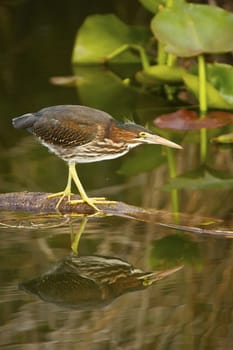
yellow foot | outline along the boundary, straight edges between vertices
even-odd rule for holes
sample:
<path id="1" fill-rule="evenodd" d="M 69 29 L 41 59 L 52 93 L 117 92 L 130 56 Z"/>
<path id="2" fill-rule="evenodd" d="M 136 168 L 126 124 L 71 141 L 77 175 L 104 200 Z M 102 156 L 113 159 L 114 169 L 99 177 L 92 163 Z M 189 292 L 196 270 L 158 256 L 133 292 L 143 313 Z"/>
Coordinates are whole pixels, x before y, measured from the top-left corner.
<path id="1" fill-rule="evenodd" d="M 72 193 L 67 193 L 63 191 L 57 193 L 55 193 L 48 196 L 47 195 L 48 200 L 50 198 L 58 197 L 62 197 L 64 198 L 65 196 L 69 197 L 74 194 Z"/>
<path id="2" fill-rule="evenodd" d="M 97 211 L 102 211 L 96 207 L 96 205 L 101 204 L 109 204 L 115 203 L 117 202 L 108 200 L 104 197 L 86 197 L 88 198 L 77 200 L 71 200 L 69 201 L 71 205 L 72 204 L 85 203 L 85 202 L 92 207 Z"/>
<path id="3" fill-rule="evenodd" d="M 67 197 L 68 201 L 69 202 L 70 202 L 70 198 L 73 193 L 68 192 L 64 191 L 60 191 L 62 192 L 55 193 L 48 196 L 47 195 L 48 200 L 49 198 L 60 197 L 57 203 L 55 208 L 59 213 L 59 207 L 64 198 Z"/>
<path id="4" fill-rule="evenodd" d="M 67 197 L 69 203 L 72 204 L 86 203 L 92 207 L 98 212 L 101 211 L 96 205 L 101 204 L 109 204 L 115 203 L 117 202 L 108 200 L 104 197 L 87 197 L 83 199 L 73 200 L 70 199 L 71 195 L 73 195 L 73 193 L 67 193 L 66 191 L 62 191 L 48 196 L 46 197 L 49 198 L 60 197 L 56 205 L 56 210 L 60 211 L 59 210 L 59 207 L 64 198 Z"/>

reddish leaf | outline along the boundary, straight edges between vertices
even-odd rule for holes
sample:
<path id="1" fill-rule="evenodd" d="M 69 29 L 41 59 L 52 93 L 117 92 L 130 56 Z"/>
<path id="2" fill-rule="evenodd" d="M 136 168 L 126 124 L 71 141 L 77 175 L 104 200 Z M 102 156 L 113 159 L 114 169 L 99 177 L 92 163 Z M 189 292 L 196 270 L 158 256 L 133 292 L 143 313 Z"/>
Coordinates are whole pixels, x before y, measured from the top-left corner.
<path id="1" fill-rule="evenodd" d="M 220 127 L 225 125 L 233 123 L 233 114 L 225 112 L 220 111 L 212 112 L 207 113 L 205 118 L 201 119 L 196 112 L 183 109 L 181 109 L 173 113 L 167 114 L 162 115 L 154 120 L 154 123 L 157 127 L 162 128 L 181 130 L 192 130 L 204 128 L 208 128 L 207 129 Z"/>

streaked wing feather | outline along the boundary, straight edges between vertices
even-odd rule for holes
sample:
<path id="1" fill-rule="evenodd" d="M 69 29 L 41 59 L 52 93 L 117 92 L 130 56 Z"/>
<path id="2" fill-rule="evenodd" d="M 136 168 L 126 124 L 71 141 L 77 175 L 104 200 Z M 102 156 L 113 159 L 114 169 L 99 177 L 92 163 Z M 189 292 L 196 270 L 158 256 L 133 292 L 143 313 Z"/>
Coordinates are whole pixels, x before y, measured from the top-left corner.
<path id="1" fill-rule="evenodd" d="M 62 120 L 62 121 L 55 119 L 47 119 L 45 120 L 40 120 L 34 124 L 33 133 L 38 137 L 45 142 L 53 144 L 58 146 L 69 147 L 81 146 L 91 141 L 95 138 L 96 132 L 95 126 L 91 126 L 87 124 L 80 124 L 72 120 Z"/>

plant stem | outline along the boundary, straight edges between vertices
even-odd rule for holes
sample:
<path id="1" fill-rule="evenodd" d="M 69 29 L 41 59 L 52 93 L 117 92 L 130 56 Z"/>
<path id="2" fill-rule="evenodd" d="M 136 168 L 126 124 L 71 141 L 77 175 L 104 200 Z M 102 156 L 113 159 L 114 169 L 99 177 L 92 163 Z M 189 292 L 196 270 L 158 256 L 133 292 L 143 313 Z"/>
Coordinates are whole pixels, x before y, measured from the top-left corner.
<path id="1" fill-rule="evenodd" d="M 157 60 L 157 64 L 160 65 L 164 65 L 166 62 L 167 58 L 167 54 L 164 49 L 164 45 L 160 42 L 158 42 Z"/>
<path id="2" fill-rule="evenodd" d="M 128 44 L 124 44 L 113 51 L 106 57 L 107 60 L 111 60 L 112 59 L 123 52 L 129 49 L 129 45 Z"/>
<path id="3" fill-rule="evenodd" d="M 203 118 L 206 116 L 207 108 L 207 103 L 206 82 L 206 76 L 205 59 L 203 55 L 199 55 L 198 58 L 198 65 L 199 85 L 199 103 L 200 117 Z M 207 155 L 207 131 L 204 127 L 200 132 L 200 152 L 201 162 L 204 163 L 206 159 Z"/>
<path id="4" fill-rule="evenodd" d="M 174 217 L 176 225 L 178 222 L 179 224 L 179 204 L 178 191 L 177 189 L 173 189 L 172 191 L 171 189 L 171 196 L 173 212 Z M 171 148 L 167 148 L 167 155 L 169 171 L 170 178 L 175 178 L 176 176 L 176 165 L 175 161 L 174 152 Z"/>
<path id="5" fill-rule="evenodd" d="M 167 95 L 168 101 L 173 101 L 174 97 L 174 88 L 169 85 L 170 84 L 165 84 L 164 87 L 165 91 Z M 170 54 L 167 54 L 166 64 L 169 68 L 170 67 L 174 66 L 175 62 L 176 62 L 177 56 L 173 55 L 175 54 L 168 53 Z"/>
<path id="6" fill-rule="evenodd" d="M 169 53 L 167 57 L 167 66 L 171 67 L 174 66 L 175 63 L 177 59 L 177 58 L 178 57 L 173 54 Z"/>
<path id="7" fill-rule="evenodd" d="M 147 54 L 146 54 L 145 50 L 142 46 L 138 45 L 131 45 L 132 47 L 133 48 L 139 52 L 140 56 L 143 69 L 143 70 L 147 69 L 150 65 Z"/>
<path id="8" fill-rule="evenodd" d="M 129 50 L 133 49 L 137 51 L 139 51 L 138 52 L 140 56 L 141 62 L 143 69 L 145 69 L 149 67 L 149 61 L 145 51 L 143 47 L 139 45 L 135 45 L 125 44 L 121 46 L 108 55 L 106 58 L 107 61 L 111 60 L 122 53 Z"/>

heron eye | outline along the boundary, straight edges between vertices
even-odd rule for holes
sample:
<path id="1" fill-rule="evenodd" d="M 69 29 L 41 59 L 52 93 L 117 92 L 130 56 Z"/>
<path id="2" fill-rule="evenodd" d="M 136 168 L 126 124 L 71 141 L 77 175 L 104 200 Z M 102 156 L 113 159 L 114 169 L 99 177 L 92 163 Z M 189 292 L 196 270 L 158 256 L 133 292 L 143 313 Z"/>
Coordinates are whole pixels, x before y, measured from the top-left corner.
<path id="1" fill-rule="evenodd" d="M 141 138 L 145 138 L 146 136 L 146 132 L 140 132 L 139 135 Z"/>

